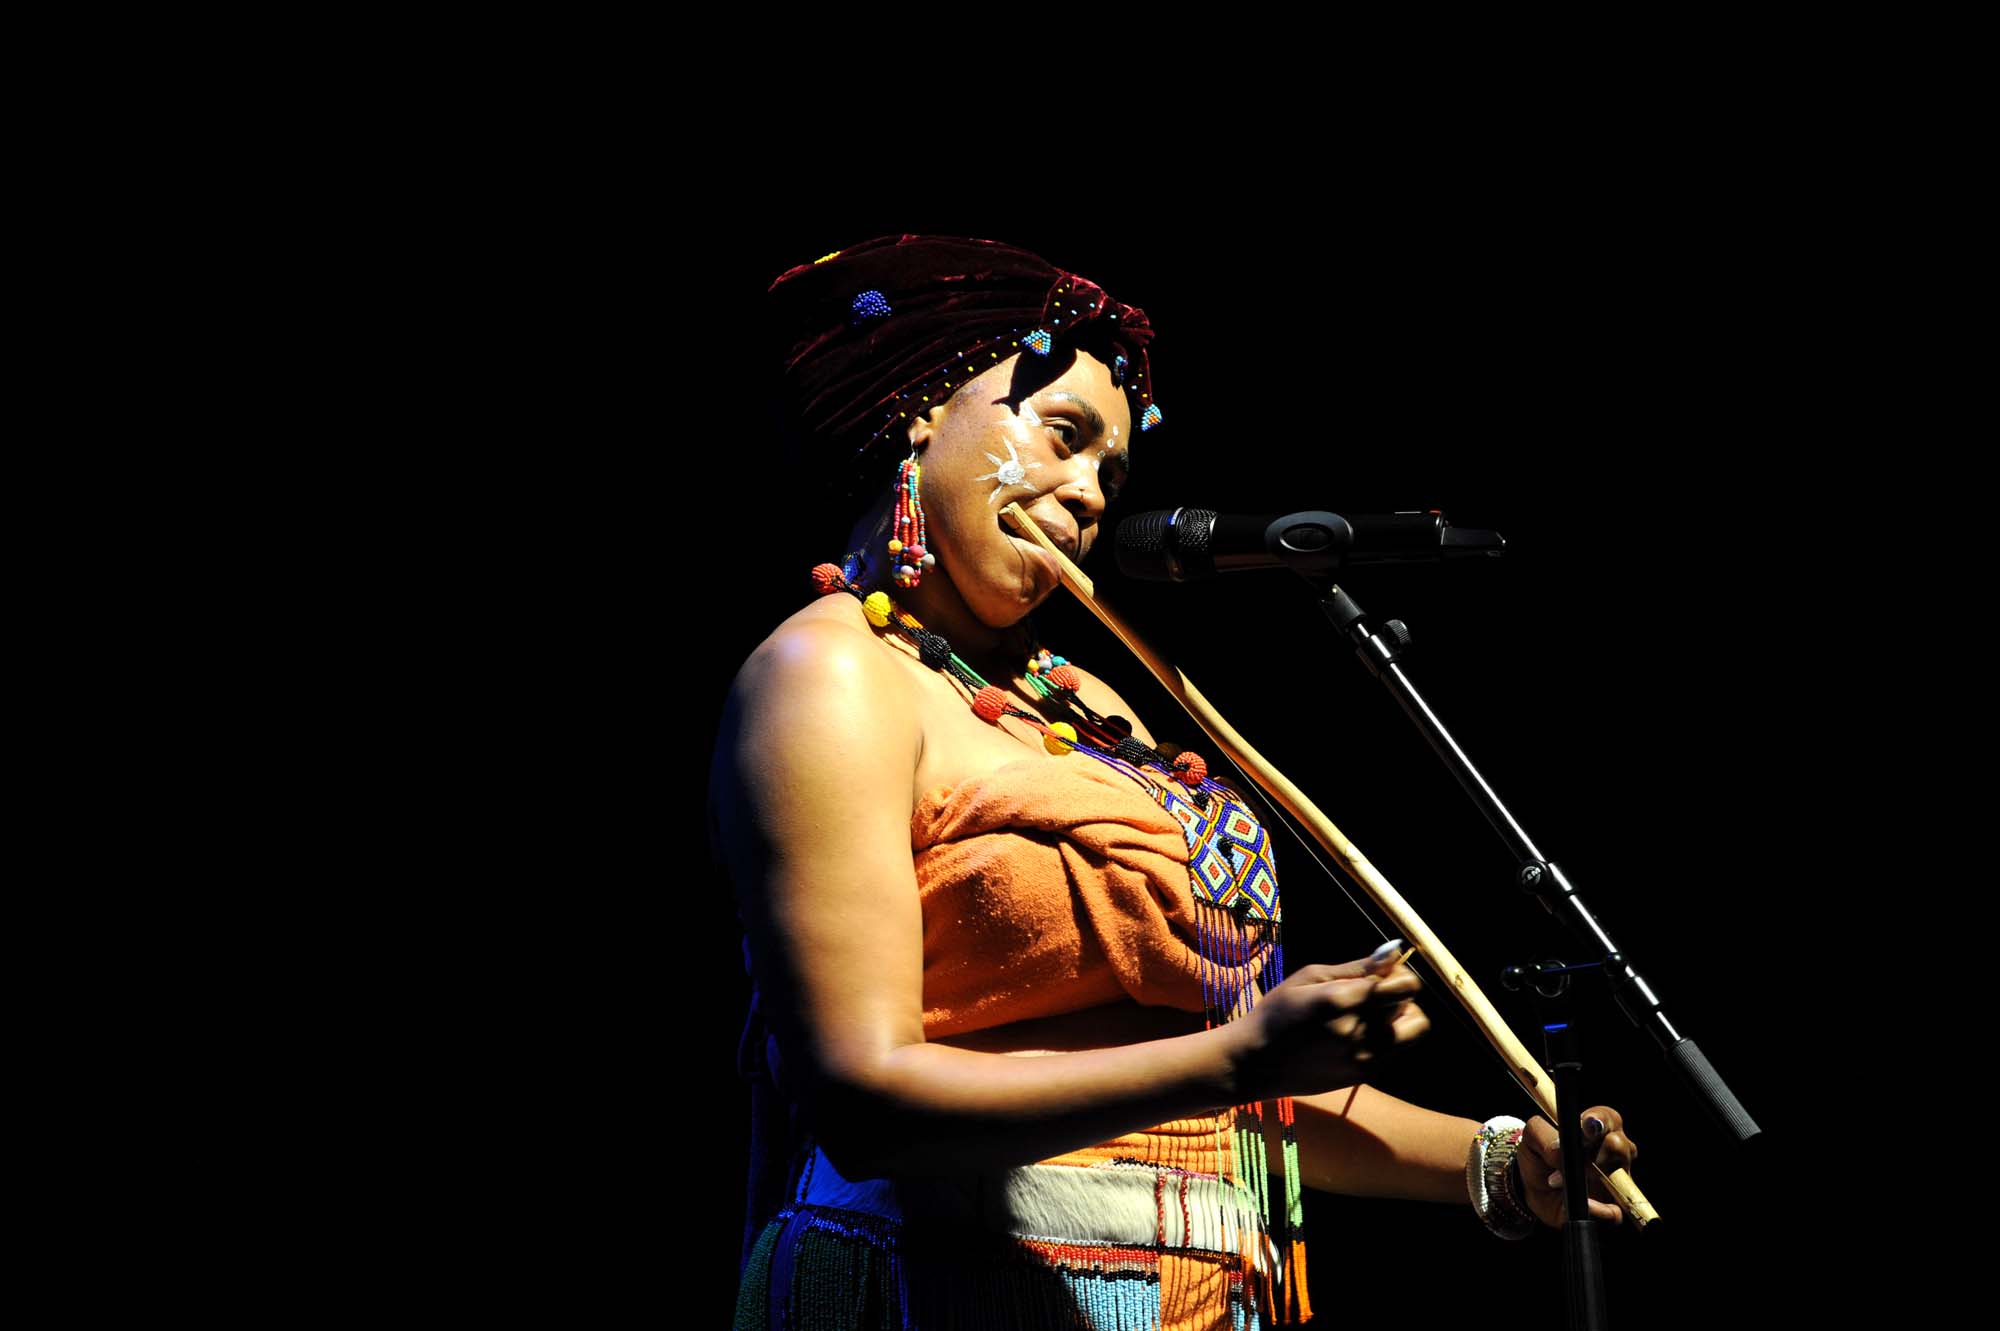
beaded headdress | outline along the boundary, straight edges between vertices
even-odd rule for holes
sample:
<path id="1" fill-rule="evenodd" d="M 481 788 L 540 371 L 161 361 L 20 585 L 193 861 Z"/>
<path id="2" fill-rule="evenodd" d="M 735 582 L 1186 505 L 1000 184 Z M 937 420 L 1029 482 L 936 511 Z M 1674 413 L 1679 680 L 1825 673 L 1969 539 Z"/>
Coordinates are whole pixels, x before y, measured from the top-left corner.
<path id="1" fill-rule="evenodd" d="M 782 274 L 769 288 L 769 319 L 779 345 L 789 426 L 814 481 L 855 494 L 877 492 L 906 438 L 896 427 L 946 399 L 968 379 L 1015 354 L 1049 356 L 1073 344 L 1105 349 L 1114 380 L 1129 396 L 1138 431 L 1161 423 L 1146 352 L 1153 330 L 1143 310 L 1116 301 L 1095 284 L 1019 248 L 986 239 L 905 235 L 878 238 L 834 252 Z"/>

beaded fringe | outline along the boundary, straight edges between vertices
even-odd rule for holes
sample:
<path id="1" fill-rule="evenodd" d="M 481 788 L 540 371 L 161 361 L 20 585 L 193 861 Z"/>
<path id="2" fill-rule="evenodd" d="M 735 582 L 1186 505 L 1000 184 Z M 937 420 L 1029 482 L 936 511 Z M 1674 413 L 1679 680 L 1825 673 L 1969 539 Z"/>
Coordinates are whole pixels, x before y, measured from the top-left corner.
<path id="1" fill-rule="evenodd" d="M 1255 1211 L 1242 1217 L 1243 1244 L 1240 1250 L 1261 1315 L 1274 1324 L 1302 1322 L 1312 1317 L 1306 1282 L 1303 1204 L 1293 1101 L 1288 1097 L 1234 1106 L 1231 1116 L 1231 1163 L 1224 1168 L 1254 1196 Z M 1240 1018 L 1254 1007 L 1257 997 L 1282 982 L 1285 975 L 1279 921 L 1253 918 L 1246 909 L 1231 910 L 1197 899 L 1198 950 L 1203 960 L 1203 991 L 1206 1023 L 1211 1028 Z M 1281 1155 L 1276 1172 L 1283 1186 L 1282 1206 L 1274 1209 L 1271 1189 L 1272 1171 L 1266 1127 L 1267 1110 L 1277 1113 Z"/>

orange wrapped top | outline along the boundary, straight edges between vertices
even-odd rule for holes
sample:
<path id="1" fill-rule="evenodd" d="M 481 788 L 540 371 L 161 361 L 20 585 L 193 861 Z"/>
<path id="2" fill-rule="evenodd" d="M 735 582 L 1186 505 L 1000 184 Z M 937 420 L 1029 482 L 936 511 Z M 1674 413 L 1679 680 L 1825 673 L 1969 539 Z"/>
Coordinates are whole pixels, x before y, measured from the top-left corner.
<path id="1" fill-rule="evenodd" d="M 1204 959 L 1199 955 L 1186 838 L 1178 822 L 1131 778 L 1081 753 L 1059 759 L 1029 756 L 968 781 L 924 795 L 912 812 L 911 837 L 924 926 L 923 1028 L 927 1037 L 947 1036 L 1124 1000 L 1202 1012 Z"/>

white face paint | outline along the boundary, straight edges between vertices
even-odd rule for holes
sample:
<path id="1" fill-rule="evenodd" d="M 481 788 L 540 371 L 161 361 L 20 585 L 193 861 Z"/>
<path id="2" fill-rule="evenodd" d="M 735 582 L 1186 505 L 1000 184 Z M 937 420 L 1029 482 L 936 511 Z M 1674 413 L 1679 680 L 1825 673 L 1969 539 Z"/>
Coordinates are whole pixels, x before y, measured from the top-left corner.
<path id="1" fill-rule="evenodd" d="M 984 455 L 997 468 L 994 472 L 975 477 L 976 481 L 994 480 L 998 482 L 995 489 L 989 497 L 989 504 L 994 503 L 1002 492 L 1009 488 L 1027 485 L 1027 470 L 1041 468 L 1044 464 L 1038 462 L 1023 464 L 1020 460 L 1014 440 L 1006 440 L 1008 457 L 1004 460 L 986 451 Z"/>
<path id="2" fill-rule="evenodd" d="M 1102 460 L 1110 456 L 1118 447 L 1117 438 L 1120 428 L 1114 425 L 1110 429 L 1110 441 L 1099 449 L 1090 459 L 1094 469 L 1101 469 Z"/>

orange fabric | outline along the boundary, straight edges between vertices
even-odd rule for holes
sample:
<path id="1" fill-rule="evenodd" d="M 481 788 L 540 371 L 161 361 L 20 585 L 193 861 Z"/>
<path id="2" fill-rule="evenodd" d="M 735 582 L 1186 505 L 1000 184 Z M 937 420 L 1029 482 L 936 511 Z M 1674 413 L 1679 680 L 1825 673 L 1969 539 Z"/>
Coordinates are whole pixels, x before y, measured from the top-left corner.
<path id="1" fill-rule="evenodd" d="M 953 787 L 928 792 L 912 811 L 911 838 L 924 927 L 924 1030 L 927 1037 L 947 1036 L 1123 1001 L 1202 1012 L 1205 974 L 1221 969 L 1200 955 L 1186 838 L 1178 822 L 1129 776 L 1080 754 L 1057 759 L 1030 756 Z M 1241 1180 L 1232 1113 L 1175 1120 L 1050 1158 L 1043 1163 L 1082 1166 L 1136 1159 L 1180 1170 Z M 1232 1283 L 1241 1298 L 1252 1257 L 1248 1235 L 1244 1252 L 1226 1258 L 1182 1251 L 1158 1256 L 1166 1331 L 1210 1327 L 1227 1310 Z M 1286 1313 L 1299 1322 L 1310 1317 L 1301 1278 L 1285 1291 Z M 1262 958 L 1254 946 L 1242 973 L 1229 972 L 1237 985 L 1246 982 Z M 1269 1286 L 1252 1278 L 1267 1321 L 1272 1317 Z M 1293 1245 L 1294 1270 L 1303 1275 L 1303 1245 Z"/>
<path id="2" fill-rule="evenodd" d="M 927 1037 L 950 1035 L 1122 1001 L 1202 1011 L 1202 974 L 1185 836 L 1177 822 L 1131 778 L 1079 753 L 1060 758 L 1029 757 L 924 796 L 912 812 L 911 837 L 924 926 L 924 1029 Z"/>

